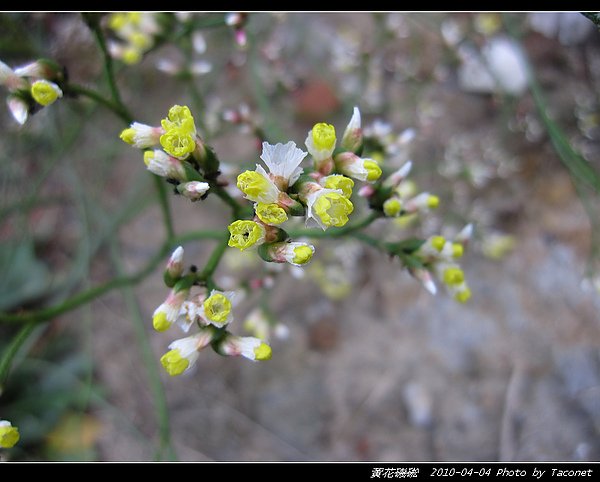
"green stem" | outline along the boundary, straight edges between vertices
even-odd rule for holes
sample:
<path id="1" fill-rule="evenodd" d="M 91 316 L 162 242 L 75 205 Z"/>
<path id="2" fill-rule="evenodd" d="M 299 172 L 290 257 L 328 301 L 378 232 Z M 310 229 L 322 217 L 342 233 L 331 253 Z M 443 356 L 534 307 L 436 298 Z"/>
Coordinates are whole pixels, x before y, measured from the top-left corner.
<path id="1" fill-rule="evenodd" d="M 14 358 L 23 344 L 32 333 L 36 327 L 35 322 L 29 322 L 28 324 L 24 325 L 13 339 L 0 360 L 0 395 L 2 390 L 8 376 Z"/>
<path id="2" fill-rule="evenodd" d="M 229 236 L 222 236 L 221 242 L 216 246 L 211 255 L 203 270 L 196 278 L 205 282 L 208 289 L 210 290 L 215 288 L 216 286 L 213 280 L 213 275 L 217 268 L 220 261 L 228 246 L 228 242 Z"/>
<path id="3" fill-rule="evenodd" d="M 238 219 L 243 218 L 245 214 L 244 211 L 247 209 L 239 203 L 221 186 L 215 183 L 211 182 L 210 185 L 210 191 L 216 195 L 228 205 L 232 209 L 233 213 L 233 218 Z"/>
<path id="4" fill-rule="evenodd" d="M 92 30 L 103 56 L 104 68 L 112 98 L 115 104 L 124 107 L 115 79 L 113 63 L 112 58 L 108 50 L 103 32 L 99 22 L 96 22 L 91 25 Z M 129 123 L 134 119 L 132 119 L 127 122 Z"/>
<path id="5" fill-rule="evenodd" d="M 132 118 L 128 111 L 120 104 L 105 98 L 103 95 L 93 90 L 77 84 L 70 83 L 65 86 L 65 95 L 72 94 L 86 97 L 103 106 L 111 111 L 127 124 L 132 123 Z"/>
<path id="6" fill-rule="evenodd" d="M 138 283 L 150 274 L 163 260 L 173 246 L 188 241 L 204 239 L 223 239 L 223 231 L 197 231 L 178 236 L 164 243 L 157 252 L 147 263 L 144 267 L 134 274 L 126 276 L 119 276 L 102 284 L 78 294 L 66 300 L 60 304 L 47 308 L 35 311 L 14 314 L 8 313 L 0 313 L 0 322 L 7 323 L 39 323 L 53 318 L 57 316 L 70 311 L 101 296 L 106 293 L 115 289 Z"/>
<path id="7" fill-rule="evenodd" d="M 138 344 L 141 350 L 142 357 L 153 395 L 153 399 L 155 403 L 156 416 L 158 423 L 160 444 L 155 454 L 155 460 L 159 461 L 163 458 L 162 455 L 166 450 L 167 456 L 170 460 L 176 460 L 176 455 L 171 443 L 169 414 L 167 401 L 165 393 L 156 364 L 156 360 L 150 344 L 143 319 L 138 302 L 131 286 L 127 286 L 123 291 L 123 296 L 130 312 Z M 122 259 L 116 241 L 111 244 L 111 253 L 117 273 L 122 274 Z"/>
<path id="8" fill-rule="evenodd" d="M 162 212 L 168 239 L 172 239 L 175 235 L 172 218 L 169 206 L 166 187 L 163 181 L 163 179 L 157 176 L 152 176 L 154 177 L 155 187 L 157 191 Z"/>

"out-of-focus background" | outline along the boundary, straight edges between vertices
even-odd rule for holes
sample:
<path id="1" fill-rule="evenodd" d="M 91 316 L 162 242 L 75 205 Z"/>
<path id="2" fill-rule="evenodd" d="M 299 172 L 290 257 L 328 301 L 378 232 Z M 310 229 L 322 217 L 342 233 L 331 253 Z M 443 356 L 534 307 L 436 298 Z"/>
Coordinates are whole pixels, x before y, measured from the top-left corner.
<path id="1" fill-rule="evenodd" d="M 496 461 L 587 461 L 600 459 L 600 300 L 597 258 L 598 193 L 574 174 L 565 143 L 597 169 L 600 149 L 600 32 L 581 14 L 432 14 L 255 13 L 246 18 L 247 46 L 240 48 L 230 27 L 203 29 L 186 43 L 166 44 L 149 52 L 138 65 L 115 64 L 123 99 L 139 121 L 155 125 L 173 104 L 189 104 L 205 137 L 232 171 L 258 162 L 257 142 L 251 130 L 230 121 L 241 113 L 251 118 L 273 142 L 294 140 L 300 147 L 314 122 L 331 122 L 341 134 L 356 104 L 362 110 L 364 131 L 388 145 L 383 162 L 398 168 L 410 158 L 418 187 L 440 196 L 441 208 L 414 224 L 378 219 L 368 231 L 391 240 L 442 233 L 450 237 L 471 221 L 475 232 L 461 263 L 472 290 L 472 299 L 462 306 L 440 289 L 434 298 L 396 262 L 354 240 L 318 240 L 318 255 L 300 279 L 290 268 L 268 275 L 258 257 L 229 252 L 216 274 L 221 285 L 268 276 L 276 281 L 265 293 L 250 293 L 236 311 L 236 331 L 255 306 L 266 306 L 281 325 L 272 340 L 273 360 L 257 363 L 204 351 L 192 373 L 170 379 L 157 361 L 177 335 L 152 330 L 151 315 L 168 293 L 162 282 L 162 264 L 135 287 L 114 290 L 91 303 L 41 324 L 21 348 L 0 398 L 0 417 L 19 425 L 23 440 L 10 453 L 10 459 L 138 461 L 172 457 L 198 461 Z M 5 107 L 0 110 L 0 312 L 50 306 L 121 273 L 139 270 L 154 254 L 166 236 L 153 184 L 139 153 L 118 139 L 123 123 L 87 100 L 61 99 L 18 127 Z M 75 14 L 0 14 L 0 59 L 13 67 L 46 56 L 65 66 L 72 81 L 106 92 L 100 54 L 85 23 Z M 205 228 L 221 229 L 228 210 L 212 197 L 199 204 L 171 196 L 176 233 Z M 185 243 L 186 261 L 202 266 L 214 244 L 210 240 Z M 5 350 L 17 330 L 14 325 L 0 325 L 0 349 Z M 539 98 L 533 96 L 527 81 L 527 68 L 536 76 Z M 158 372 L 167 397 L 163 400 L 156 385 Z M 208 24 L 216 14 L 192 14 Z"/>

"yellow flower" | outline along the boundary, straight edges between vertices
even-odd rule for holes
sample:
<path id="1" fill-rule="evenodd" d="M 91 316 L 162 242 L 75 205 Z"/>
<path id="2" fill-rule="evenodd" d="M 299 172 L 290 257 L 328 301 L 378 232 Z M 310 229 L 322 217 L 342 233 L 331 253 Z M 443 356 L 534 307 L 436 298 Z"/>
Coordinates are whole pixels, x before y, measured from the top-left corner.
<path id="1" fill-rule="evenodd" d="M 364 159 L 351 152 L 343 152 L 335 157 L 336 168 L 344 175 L 363 181 L 374 182 L 381 176 L 382 171 L 377 162 L 371 159 Z"/>
<path id="2" fill-rule="evenodd" d="M 5 420 L 0 420 L 0 448 L 10 448 L 14 446 L 18 442 L 20 438 L 19 432 L 17 427 L 12 426 L 12 424 Z"/>
<path id="3" fill-rule="evenodd" d="M 259 339 L 254 337 L 240 337 L 229 335 L 224 339 L 219 348 L 219 352 L 225 355 L 232 356 L 238 356 L 240 355 L 254 361 L 261 361 L 270 359 L 272 355 L 272 351 L 270 346 Z"/>
<path id="4" fill-rule="evenodd" d="M 218 327 L 221 327 L 229 323 L 233 320 L 232 312 L 232 304 L 230 299 L 233 295 L 233 292 L 222 293 L 216 290 L 212 290 L 209 297 L 203 302 L 202 309 L 200 314 L 208 323 Z"/>
<path id="5" fill-rule="evenodd" d="M 334 126 L 326 123 L 318 123 L 313 127 L 312 132 L 312 137 L 314 145 L 318 150 L 331 150 L 334 148 L 336 141 L 336 135 Z"/>
<path id="6" fill-rule="evenodd" d="M 453 286 L 459 285 L 464 282 L 464 272 L 460 268 L 456 267 L 450 267 L 445 269 L 443 273 L 443 282 L 448 285 Z"/>
<path id="7" fill-rule="evenodd" d="M 179 159 L 184 159 L 196 149 L 196 141 L 195 136 L 191 134 L 189 129 L 184 127 L 172 127 L 163 134 L 160 138 L 160 144 L 167 153 Z"/>
<path id="8" fill-rule="evenodd" d="M 466 303 L 471 297 L 471 291 L 468 287 L 464 287 L 464 288 L 458 291 L 454 294 L 454 298 L 461 303 Z"/>
<path id="9" fill-rule="evenodd" d="M 161 363 L 167 372 L 171 376 L 176 376 L 182 374 L 190 366 L 190 362 L 188 358 L 184 358 L 181 354 L 179 349 L 173 349 L 163 355 L 160 359 Z"/>
<path id="10" fill-rule="evenodd" d="M 310 244 L 299 242 L 279 242 L 266 245 L 266 252 L 263 257 L 266 261 L 280 263 L 287 262 L 296 266 L 301 266 L 309 262 L 314 254 L 315 248 Z"/>
<path id="11" fill-rule="evenodd" d="M 198 333 L 192 336 L 177 340 L 173 342 L 169 345 L 170 351 L 164 354 L 160 359 L 161 363 L 169 375 L 174 376 L 180 375 L 191 368 L 195 363 L 199 356 L 199 350 L 207 346 L 213 340 L 213 333 L 211 329 L 204 328 Z"/>
<path id="12" fill-rule="evenodd" d="M 303 265 L 309 262 L 312 257 L 314 253 L 314 246 L 302 243 L 292 243 L 297 245 L 292 248 L 293 255 L 291 257 L 290 263 L 298 266 Z"/>
<path id="13" fill-rule="evenodd" d="M 334 126 L 324 123 L 318 123 L 309 132 L 305 142 L 308 151 L 316 162 L 321 162 L 331 157 L 337 141 Z"/>
<path id="14" fill-rule="evenodd" d="M 178 128 L 190 135 L 195 136 L 196 132 L 194 119 L 189 108 L 186 106 L 174 105 L 169 110 L 167 118 L 163 119 L 161 122 L 162 127 L 167 131 L 173 128 Z"/>
<path id="15" fill-rule="evenodd" d="M 322 229 L 333 226 L 340 227 L 345 225 L 348 221 L 348 217 L 352 212 L 354 208 L 352 202 L 349 200 L 340 192 L 327 189 L 323 189 L 313 193 L 308 196 L 308 211 L 307 220 L 314 219 Z"/>
<path id="16" fill-rule="evenodd" d="M 383 205 L 383 210 L 385 215 L 389 217 L 395 217 L 399 216 L 402 209 L 402 204 L 399 198 L 393 197 L 386 200 Z"/>
<path id="17" fill-rule="evenodd" d="M 354 182 L 351 178 L 341 175 L 337 174 L 324 177 L 322 183 L 325 188 L 336 190 L 341 190 L 344 196 L 349 199 L 352 194 L 352 190 L 354 186 Z"/>
<path id="18" fill-rule="evenodd" d="M 271 204 L 276 203 L 279 197 L 280 192 L 276 185 L 271 181 L 266 172 L 261 166 L 257 166 L 257 171 L 245 171 L 238 175 L 237 180 L 237 187 L 245 194 L 245 198 L 258 203 Z"/>
<path id="19" fill-rule="evenodd" d="M 237 220 L 229 225 L 228 229 L 230 233 L 230 238 L 227 244 L 231 247 L 236 247 L 242 251 L 252 246 L 264 243 L 266 232 L 265 227 L 254 221 L 246 220 Z"/>
<path id="20" fill-rule="evenodd" d="M 377 162 L 369 159 L 365 159 L 363 164 L 365 169 L 366 169 L 367 173 L 366 181 L 371 182 L 376 181 L 382 175 L 382 171 Z"/>
<path id="21" fill-rule="evenodd" d="M 267 224 L 274 225 L 283 224 L 288 218 L 286 211 L 278 205 L 274 203 L 264 204 L 266 203 L 257 203 L 255 206 L 256 213 L 260 220 Z"/>
<path id="22" fill-rule="evenodd" d="M 55 83 L 45 80 L 38 80 L 33 83 L 31 87 L 31 94 L 35 101 L 43 106 L 47 106 L 55 102 L 59 98 L 63 96 L 63 92 Z"/>
<path id="23" fill-rule="evenodd" d="M 160 136 L 162 132 L 161 128 L 151 126 L 136 122 L 135 122 L 130 125 L 130 127 L 125 129 L 121 132 L 120 137 L 123 141 L 137 148 L 144 149 L 156 146 L 160 141 Z"/>

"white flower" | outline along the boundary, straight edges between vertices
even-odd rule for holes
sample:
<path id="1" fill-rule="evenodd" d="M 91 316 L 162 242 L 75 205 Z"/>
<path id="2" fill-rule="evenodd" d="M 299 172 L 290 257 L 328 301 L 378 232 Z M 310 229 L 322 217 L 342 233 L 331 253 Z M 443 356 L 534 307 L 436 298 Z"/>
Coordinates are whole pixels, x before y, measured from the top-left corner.
<path id="1" fill-rule="evenodd" d="M 232 322 L 233 318 L 232 308 L 233 308 L 232 300 L 235 294 L 233 291 L 223 292 L 213 289 L 210 294 L 198 309 L 197 313 L 207 324 L 211 324 L 217 327 L 222 327 Z"/>
<path id="2" fill-rule="evenodd" d="M 169 329 L 171 325 L 177 321 L 182 305 L 189 295 L 189 289 L 173 289 L 165 301 L 153 312 L 153 326 L 156 330 L 161 332 Z"/>
<path id="3" fill-rule="evenodd" d="M 296 144 L 292 141 L 285 144 L 279 143 L 272 145 L 267 142 L 262 142 L 263 150 L 260 157 L 265 163 L 269 169 L 271 176 L 283 178 L 288 187 L 293 185 L 303 172 L 303 168 L 299 167 L 303 159 L 306 157 L 307 153 L 296 147 Z"/>
<path id="4" fill-rule="evenodd" d="M 371 159 L 365 158 L 361 158 L 351 152 L 343 152 L 335 157 L 336 168 L 344 175 L 363 181 L 374 182 L 381 176 L 382 171 L 377 162 Z"/>
<path id="5" fill-rule="evenodd" d="M 263 167 L 257 164 L 255 171 L 243 171 L 237 178 L 237 188 L 244 193 L 246 199 L 259 203 L 270 204 L 277 203 L 281 192 L 277 185 L 273 181 Z"/>
<path id="6" fill-rule="evenodd" d="M 314 125 L 312 129 L 308 133 L 305 143 L 308 151 L 316 162 L 320 163 L 330 158 L 334 152 L 337 140 L 334 126 L 326 123 L 319 123 Z"/>
<path id="7" fill-rule="evenodd" d="M 152 151 L 144 151 L 144 161 L 149 171 L 161 177 L 170 178 L 181 180 L 185 179 L 185 171 L 181 161 L 174 157 L 170 156 L 162 150 L 156 149 Z"/>
<path id="8" fill-rule="evenodd" d="M 122 131 L 120 138 L 125 142 L 139 149 L 145 149 L 159 145 L 160 141 L 160 136 L 165 133 L 161 127 L 155 127 L 137 122 L 133 122 L 130 127 Z"/>
<path id="9" fill-rule="evenodd" d="M 195 335 L 174 341 L 169 346 L 170 351 L 163 355 L 160 360 L 166 371 L 172 376 L 176 376 L 190 370 L 197 360 L 199 356 L 199 350 L 207 346 L 213 340 L 213 331 L 205 329 Z"/>
<path id="10" fill-rule="evenodd" d="M 317 185 L 320 189 L 314 190 L 306 195 L 305 199 L 307 208 L 306 223 L 307 226 L 316 224 L 324 230 L 332 226 L 340 227 L 345 225 L 348 220 L 348 215 L 352 213 L 353 209 L 353 204 L 344 195 L 342 189 L 327 189 Z"/>
<path id="11" fill-rule="evenodd" d="M 185 333 L 187 333 L 198 317 L 199 306 L 195 303 L 191 301 L 185 301 L 180 308 L 176 323 L 181 329 Z"/>
<path id="12" fill-rule="evenodd" d="M 272 257 L 274 262 L 286 262 L 295 266 L 302 266 L 308 263 L 311 259 L 315 251 L 314 246 L 303 242 L 283 242 L 279 243 L 273 243 L 269 248 L 269 253 Z"/>
<path id="13" fill-rule="evenodd" d="M 258 338 L 252 337 L 239 337 L 229 335 L 221 345 L 220 348 L 223 354 L 230 356 L 238 356 L 240 355 L 254 361 L 263 360 L 267 360 L 271 358 L 271 347 Z"/>
<path id="14" fill-rule="evenodd" d="M 422 212 L 426 212 L 430 209 L 434 209 L 438 207 L 439 203 L 439 199 L 438 197 L 427 192 L 423 192 L 412 198 L 406 202 L 404 206 L 405 210 L 409 213 L 413 213 L 418 211 Z"/>

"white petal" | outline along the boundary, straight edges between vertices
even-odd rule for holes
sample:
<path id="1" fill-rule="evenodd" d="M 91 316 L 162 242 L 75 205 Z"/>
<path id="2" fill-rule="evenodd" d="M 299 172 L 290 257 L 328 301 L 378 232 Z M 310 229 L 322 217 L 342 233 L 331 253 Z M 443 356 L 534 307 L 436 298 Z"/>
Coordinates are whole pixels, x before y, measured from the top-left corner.
<path id="1" fill-rule="evenodd" d="M 265 163 L 269 169 L 270 173 L 276 176 L 280 176 L 288 180 L 289 185 L 292 185 L 304 171 L 299 166 L 307 153 L 296 147 L 296 145 L 292 140 L 285 144 L 279 143 L 272 145 L 263 141 L 263 150 L 260 157 Z"/>
<path id="2" fill-rule="evenodd" d="M 25 102 L 18 98 L 14 97 L 9 97 L 7 101 L 8 106 L 10 111 L 14 118 L 19 124 L 23 125 L 26 121 L 28 117 L 28 108 Z"/>

